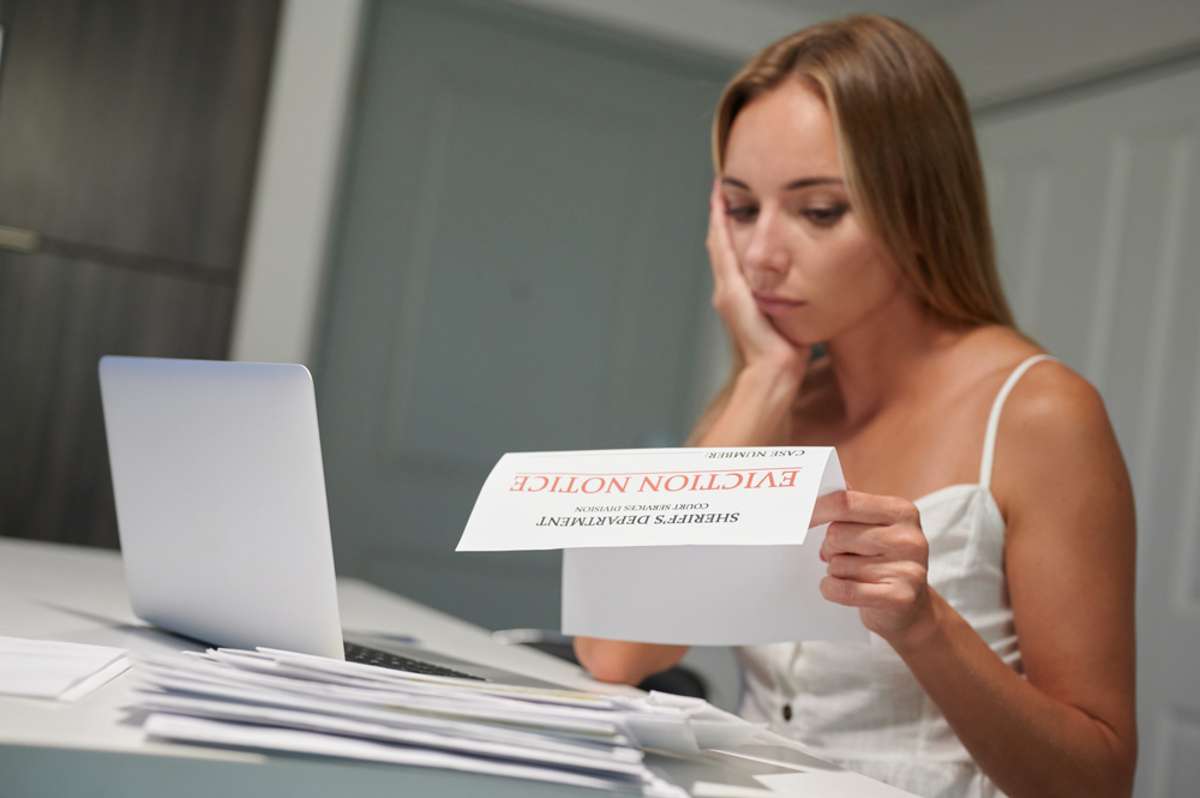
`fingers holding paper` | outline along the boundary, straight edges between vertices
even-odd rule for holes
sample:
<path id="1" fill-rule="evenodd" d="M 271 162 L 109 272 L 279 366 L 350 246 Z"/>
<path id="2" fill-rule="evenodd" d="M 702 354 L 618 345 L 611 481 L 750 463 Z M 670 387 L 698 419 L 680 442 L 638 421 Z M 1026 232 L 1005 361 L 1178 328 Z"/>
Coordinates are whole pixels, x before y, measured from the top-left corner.
<path id="1" fill-rule="evenodd" d="M 827 574 L 819 586 L 826 600 L 859 608 L 864 626 L 894 644 L 927 621 L 932 611 L 931 592 L 927 582 L 928 546 L 915 505 L 907 500 L 847 490 L 828 494 L 818 498 L 810 525 L 830 524 L 819 554 L 827 564 Z"/>

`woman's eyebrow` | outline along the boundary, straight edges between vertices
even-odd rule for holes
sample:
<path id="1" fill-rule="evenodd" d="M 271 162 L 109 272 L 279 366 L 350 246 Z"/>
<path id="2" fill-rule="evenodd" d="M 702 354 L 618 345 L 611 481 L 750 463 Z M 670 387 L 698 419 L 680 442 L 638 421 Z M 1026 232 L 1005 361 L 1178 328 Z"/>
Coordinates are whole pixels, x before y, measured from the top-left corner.
<path id="1" fill-rule="evenodd" d="M 793 180 L 783 185 L 783 190 L 788 191 L 800 189 L 818 185 L 841 184 L 845 183 L 842 178 L 830 176 L 812 176 Z M 750 191 L 748 184 L 736 178 L 726 176 L 721 178 L 721 183 L 739 189 Z"/>
<path id="2" fill-rule="evenodd" d="M 797 179 L 789 182 L 784 186 L 784 190 L 794 190 L 818 185 L 841 184 L 844 182 L 841 178 L 829 176 L 816 176 Z"/>

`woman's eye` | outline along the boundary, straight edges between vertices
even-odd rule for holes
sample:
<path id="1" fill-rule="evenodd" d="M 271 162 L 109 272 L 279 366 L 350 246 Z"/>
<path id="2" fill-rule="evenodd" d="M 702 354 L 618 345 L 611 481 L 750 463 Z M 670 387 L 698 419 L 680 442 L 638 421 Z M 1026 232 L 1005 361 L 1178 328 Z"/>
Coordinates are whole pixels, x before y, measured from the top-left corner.
<path id="1" fill-rule="evenodd" d="M 742 206 L 729 206 L 726 211 L 728 217 L 739 223 L 747 223 L 753 221 L 757 213 L 758 208 L 748 205 Z"/>
<path id="2" fill-rule="evenodd" d="M 814 207 L 805 208 L 801 213 L 812 222 L 820 226 L 831 226 L 837 222 L 848 210 L 848 206 L 844 204 Z"/>

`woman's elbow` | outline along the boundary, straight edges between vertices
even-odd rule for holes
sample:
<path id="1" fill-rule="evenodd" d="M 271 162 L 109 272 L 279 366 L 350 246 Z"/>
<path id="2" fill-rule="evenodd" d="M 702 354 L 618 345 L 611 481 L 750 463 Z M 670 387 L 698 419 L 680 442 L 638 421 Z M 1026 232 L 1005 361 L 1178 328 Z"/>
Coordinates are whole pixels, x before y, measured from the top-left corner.
<path id="1" fill-rule="evenodd" d="M 574 642 L 576 656 L 585 669 L 595 678 L 601 681 L 636 685 L 651 675 L 667 669 L 675 664 L 686 654 L 688 646 L 641 643 L 593 638 L 577 637 Z"/>
<path id="2" fill-rule="evenodd" d="M 1114 794 L 1127 797 L 1133 795 L 1137 760 L 1137 742 L 1135 737 L 1118 755 L 1115 765 L 1114 784 L 1116 790 Z"/>
<path id="3" fill-rule="evenodd" d="M 629 644 L 618 641 L 578 637 L 574 641 L 575 654 L 581 664 L 593 678 L 605 682 L 631 684 L 639 683 L 645 675 L 641 673 L 642 665 Z"/>
<path id="4" fill-rule="evenodd" d="M 1126 730 L 1124 734 L 1118 734 L 1109 724 L 1100 724 L 1105 744 L 1105 756 L 1103 760 L 1095 764 L 1091 771 L 1096 780 L 1095 788 L 1091 793 L 1097 795 L 1112 796 L 1116 798 L 1127 798 L 1133 794 L 1135 775 L 1138 753 L 1138 743 L 1136 729 L 1132 727 Z"/>

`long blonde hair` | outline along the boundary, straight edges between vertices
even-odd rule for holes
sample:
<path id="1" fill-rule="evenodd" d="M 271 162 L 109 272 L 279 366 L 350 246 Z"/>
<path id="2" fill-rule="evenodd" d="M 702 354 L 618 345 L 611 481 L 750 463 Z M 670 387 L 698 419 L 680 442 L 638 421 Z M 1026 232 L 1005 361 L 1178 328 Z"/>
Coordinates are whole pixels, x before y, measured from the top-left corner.
<path id="1" fill-rule="evenodd" d="M 730 130 L 739 112 L 750 102 L 790 79 L 806 80 L 822 97 L 832 114 L 847 185 L 857 215 L 893 258 L 914 296 L 931 312 L 950 322 L 970 326 L 993 324 L 1014 326 L 1011 311 L 1003 294 L 995 262 L 994 245 L 979 155 L 964 93 L 948 64 L 926 39 L 904 23 L 880 15 L 857 15 L 808 27 L 771 44 L 751 59 L 729 82 L 718 101 L 713 126 L 713 161 L 718 174 L 722 171 Z M 717 396 L 693 434 L 693 441 L 728 397 L 732 381 Z M 741 361 L 735 350 L 735 377 Z"/>

